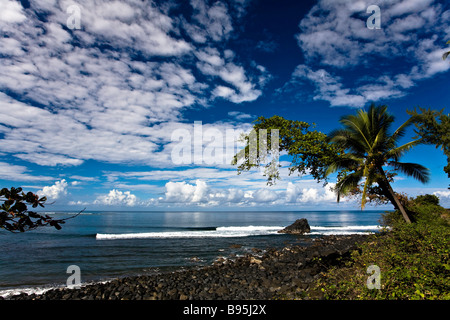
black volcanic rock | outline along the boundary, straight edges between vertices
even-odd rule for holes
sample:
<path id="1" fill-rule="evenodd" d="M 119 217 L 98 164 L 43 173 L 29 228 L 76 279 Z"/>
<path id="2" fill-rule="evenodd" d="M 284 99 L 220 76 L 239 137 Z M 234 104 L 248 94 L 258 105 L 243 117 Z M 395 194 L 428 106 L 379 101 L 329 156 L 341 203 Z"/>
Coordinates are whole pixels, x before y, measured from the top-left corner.
<path id="1" fill-rule="evenodd" d="M 278 230 L 279 233 L 296 234 L 300 235 L 305 233 L 309 233 L 310 231 L 310 227 L 308 223 L 307 219 L 303 218 L 301 219 L 297 219 L 294 223 L 279 231 Z"/>

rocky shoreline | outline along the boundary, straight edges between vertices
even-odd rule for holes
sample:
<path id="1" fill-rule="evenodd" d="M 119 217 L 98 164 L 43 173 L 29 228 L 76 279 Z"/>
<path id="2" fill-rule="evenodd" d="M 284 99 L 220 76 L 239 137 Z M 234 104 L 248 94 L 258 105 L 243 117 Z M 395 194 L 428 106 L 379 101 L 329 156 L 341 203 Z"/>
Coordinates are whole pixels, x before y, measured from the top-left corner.
<path id="1" fill-rule="evenodd" d="M 66 288 L 52 289 L 40 295 L 23 293 L 8 297 L 7 300 L 223 300 L 264 300 L 280 298 L 289 299 L 306 297 L 320 273 L 324 271 L 330 266 L 342 263 L 338 258 L 348 256 L 352 250 L 356 249 L 358 244 L 366 240 L 368 235 L 345 235 L 340 236 L 324 236 L 310 240 L 311 244 L 307 246 L 291 245 L 279 250 L 269 249 L 263 254 L 249 254 L 243 257 L 232 259 L 218 259 L 211 266 L 155 275 L 145 275 L 120 278 L 104 283 L 95 283 L 72 289 Z"/>

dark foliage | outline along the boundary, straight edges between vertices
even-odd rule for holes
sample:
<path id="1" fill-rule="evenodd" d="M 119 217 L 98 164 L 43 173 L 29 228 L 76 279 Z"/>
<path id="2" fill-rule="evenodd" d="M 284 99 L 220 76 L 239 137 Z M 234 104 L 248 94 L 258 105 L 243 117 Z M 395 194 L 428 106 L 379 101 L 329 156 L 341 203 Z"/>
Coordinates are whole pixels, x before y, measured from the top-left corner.
<path id="1" fill-rule="evenodd" d="M 0 190 L 0 199 L 3 203 L 0 207 L 0 228 L 4 229 L 11 232 L 23 232 L 35 229 L 44 226 L 51 226 L 59 230 L 61 229 L 61 224 L 64 224 L 66 220 L 74 217 L 81 213 L 82 211 L 75 215 L 65 219 L 55 219 L 47 215 L 41 215 L 34 211 L 29 211 L 27 206 L 31 206 L 32 208 L 43 207 L 47 197 L 40 197 L 32 192 L 24 193 L 21 188 L 10 187 L 12 189 L 4 188 Z"/>

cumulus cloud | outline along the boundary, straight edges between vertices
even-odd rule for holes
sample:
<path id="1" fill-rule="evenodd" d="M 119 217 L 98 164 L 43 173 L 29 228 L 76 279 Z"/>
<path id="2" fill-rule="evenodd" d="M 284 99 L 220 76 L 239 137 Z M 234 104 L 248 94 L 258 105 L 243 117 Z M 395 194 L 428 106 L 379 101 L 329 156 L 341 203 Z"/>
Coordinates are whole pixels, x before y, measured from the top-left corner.
<path id="1" fill-rule="evenodd" d="M 444 198 L 450 198 L 450 190 L 448 191 L 437 191 L 433 192 L 433 194 L 441 198 L 441 197 Z"/>
<path id="2" fill-rule="evenodd" d="M 118 190 L 114 189 L 109 191 L 110 192 L 106 195 L 102 195 L 98 196 L 94 203 L 95 204 L 105 205 L 109 206 L 114 205 L 119 205 L 133 206 L 137 205 L 137 197 L 129 191 L 123 191 L 125 192 Z"/>
<path id="3" fill-rule="evenodd" d="M 185 182 L 168 182 L 165 187 L 166 188 L 165 197 L 165 201 L 169 202 L 186 203 L 199 203 L 207 201 L 207 196 L 208 188 L 206 182 L 200 180 L 196 180 L 195 185 L 188 184 Z"/>
<path id="4" fill-rule="evenodd" d="M 289 182 L 286 191 L 286 202 L 291 203 L 310 203 L 329 202 L 336 201 L 336 196 L 332 189 L 335 184 L 331 183 L 322 188 L 315 188 L 311 187 L 307 188 Z"/>
<path id="5" fill-rule="evenodd" d="M 67 180 L 63 179 L 59 181 L 56 181 L 54 185 L 50 186 L 45 186 L 41 191 L 40 189 L 37 193 L 40 197 L 44 196 L 49 200 L 56 200 L 63 196 L 67 194 L 67 189 L 68 185 Z"/>
<path id="6" fill-rule="evenodd" d="M 192 184 L 185 181 L 175 182 L 169 181 L 165 186 L 165 196 L 158 199 L 151 199 L 149 203 L 154 204 L 170 203 L 180 205 L 211 207 L 220 206 L 244 206 L 279 205 L 312 205 L 320 203 L 336 203 L 335 193 L 331 191 L 331 184 L 324 188 L 304 188 L 301 183 L 297 184 L 289 182 L 285 189 L 280 188 L 276 189 L 268 187 L 264 187 L 253 190 L 243 190 L 238 188 L 212 187 L 203 180 L 197 179 Z"/>

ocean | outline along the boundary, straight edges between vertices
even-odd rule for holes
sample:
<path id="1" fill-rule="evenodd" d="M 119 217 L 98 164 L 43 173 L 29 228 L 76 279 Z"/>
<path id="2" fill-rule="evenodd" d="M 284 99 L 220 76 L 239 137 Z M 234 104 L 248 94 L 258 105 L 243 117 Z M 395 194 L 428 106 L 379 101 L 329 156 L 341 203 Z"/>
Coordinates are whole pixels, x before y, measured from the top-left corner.
<path id="1" fill-rule="evenodd" d="M 160 212 L 124 211 L 120 212 L 102 211 L 85 211 L 73 219 L 67 220 L 60 231 L 50 227 L 46 227 L 23 233 L 14 234 L 0 229 L 0 296 L 5 296 L 23 291 L 29 293 L 40 293 L 50 288 L 66 286 L 67 280 L 72 274 L 67 267 L 74 265 L 79 267 L 82 283 L 105 281 L 116 277 L 149 274 L 178 270 L 183 268 L 209 265 L 220 257 L 237 256 L 252 252 L 253 248 L 263 249 L 284 247 L 288 243 L 301 244 L 303 239 L 293 235 L 280 234 L 277 231 L 291 224 L 297 219 L 306 218 L 311 226 L 311 233 L 306 237 L 316 237 L 321 235 L 375 232 L 379 229 L 381 214 L 386 211 L 358 211 L 220 211 L 210 212 L 196 211 Z M 75 212 L 46 212 L 57 218 L 67 218 Z"/>

